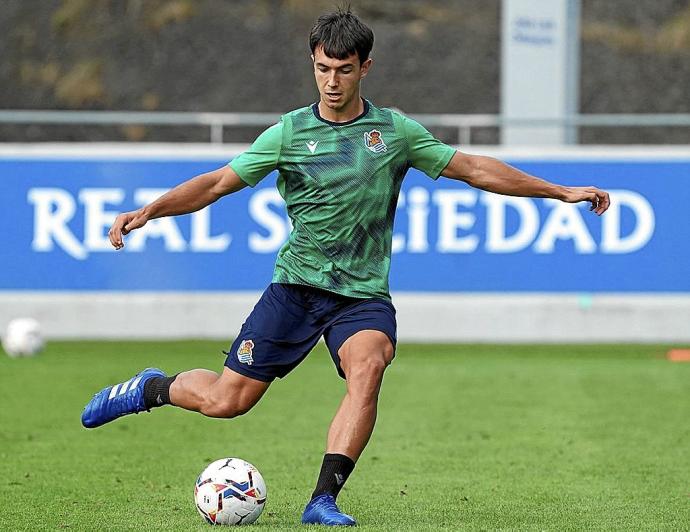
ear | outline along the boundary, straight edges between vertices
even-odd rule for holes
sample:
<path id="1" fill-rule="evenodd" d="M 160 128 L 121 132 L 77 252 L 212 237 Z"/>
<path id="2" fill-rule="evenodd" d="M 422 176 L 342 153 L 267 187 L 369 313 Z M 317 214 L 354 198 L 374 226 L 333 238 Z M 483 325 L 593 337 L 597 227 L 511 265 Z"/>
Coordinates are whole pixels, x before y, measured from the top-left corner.
<path id="1" fill-rule="evenodd" d="M 372 58 L 368 58 L 366 61 L 361 64 L 360 69 L 360 79 L 365 78 L 368 73 L 373 61 Z"/>

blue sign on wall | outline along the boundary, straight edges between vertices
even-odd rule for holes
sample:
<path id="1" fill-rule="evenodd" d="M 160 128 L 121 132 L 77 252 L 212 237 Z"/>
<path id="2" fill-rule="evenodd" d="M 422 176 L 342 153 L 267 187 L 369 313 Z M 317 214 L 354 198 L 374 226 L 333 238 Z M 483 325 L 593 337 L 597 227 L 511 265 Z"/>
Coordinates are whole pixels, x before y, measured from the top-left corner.
<path id="1" fill-rule="evenodd" d="M 612 191 L 613 206 L 602 218 L 591 214 L 585 205 L 571 205 L 549 200 L 503 197 L 476 190 L 444 177 L 435 182 L 412 169 L 405 180 L 396 217 L 391 282 L 392 291 L 690 292 L 690 160 L 580 160 L 544 161 L 534 160 L 515 163 L 525 171 L 565 185 L 595 185 Z M 138 208 L 182 180 L 224 165 L 224 159 L 170 160 L 98 158 L 0 158 L 0 238 L 1 248 L 0 290 L 151 290 L 180 291 L 207 290 L 261 290 L 270 282 L 274 258 L 290 229 L 283 204 L 274 186 L 275 176 L 268 176 L 256 189 L 247 188 L 195 214 L 156 220 L 128 236 L 123 251 L 112 250 L 106 235 L 117 213 Z"/>

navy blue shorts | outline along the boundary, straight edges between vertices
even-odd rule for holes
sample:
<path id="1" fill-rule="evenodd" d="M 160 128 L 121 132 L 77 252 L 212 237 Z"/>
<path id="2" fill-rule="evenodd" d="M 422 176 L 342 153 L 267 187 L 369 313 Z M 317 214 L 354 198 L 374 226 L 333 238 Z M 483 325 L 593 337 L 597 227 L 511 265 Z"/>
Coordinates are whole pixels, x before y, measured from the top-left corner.
<path id="1" fill-rule="evenodd" d="M 272 283 L 266 290 L 243 325 L 239 334 L 229 350 L 225 365 L 236 372 L 257 380 L 270 382 L 277 377 L 283 378 L 302 361 L 323 336 L 340 376 L 345 378 L 337 351 L 349 337 L 362 330 L 377 330 L 387 334 L 395 348 L 396 342 L 396 326 L 395 309 L 389 301 L 382 299 L 364 299 L 347 297 L 316 288 L 301 285 Z"/>

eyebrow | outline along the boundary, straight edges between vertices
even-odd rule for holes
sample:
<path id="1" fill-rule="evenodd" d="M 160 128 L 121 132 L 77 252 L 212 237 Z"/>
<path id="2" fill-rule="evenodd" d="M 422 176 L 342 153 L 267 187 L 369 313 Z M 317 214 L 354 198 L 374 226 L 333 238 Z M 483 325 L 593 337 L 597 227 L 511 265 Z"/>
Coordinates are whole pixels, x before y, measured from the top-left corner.
<path id="1" fill-rule="evenodd" d="M 347 67 L 354 67 L 354 63 L 347 63 L 334 68 L 336 68 L 339 69 Z M 320 62 L 316 62 L 316 66 L 319 67 L 331 68 L 330 66 Z"/>

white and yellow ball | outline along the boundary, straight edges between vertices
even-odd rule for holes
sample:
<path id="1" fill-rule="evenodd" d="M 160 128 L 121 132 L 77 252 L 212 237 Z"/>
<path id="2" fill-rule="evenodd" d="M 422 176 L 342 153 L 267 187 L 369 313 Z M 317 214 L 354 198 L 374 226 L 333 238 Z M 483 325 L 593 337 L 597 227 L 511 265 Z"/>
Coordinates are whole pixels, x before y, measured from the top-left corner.
<path id="1" fill-rule="evenodd" d="M 194 494 L 195 503 L 198 511 L 204 520 L 213 525 L 241 525 L 253 523 L 261 514 L 266 503 L 267 490 L 263 477 L 253 465 L 243 460 L 236 458 L 224 458 L 215 461 L 208 465 L 198 478 L 195 485 Z"/>

